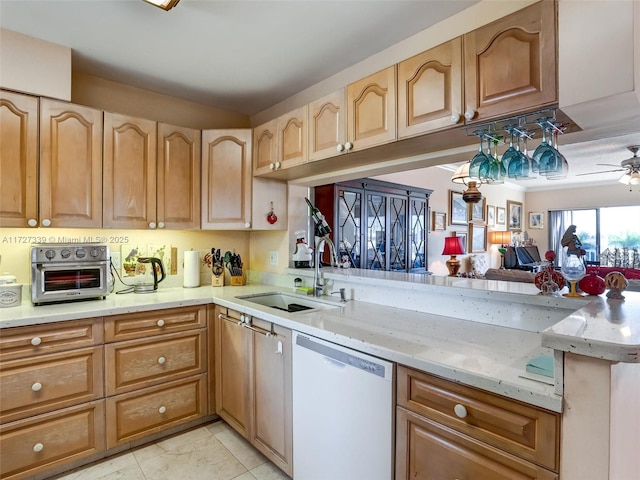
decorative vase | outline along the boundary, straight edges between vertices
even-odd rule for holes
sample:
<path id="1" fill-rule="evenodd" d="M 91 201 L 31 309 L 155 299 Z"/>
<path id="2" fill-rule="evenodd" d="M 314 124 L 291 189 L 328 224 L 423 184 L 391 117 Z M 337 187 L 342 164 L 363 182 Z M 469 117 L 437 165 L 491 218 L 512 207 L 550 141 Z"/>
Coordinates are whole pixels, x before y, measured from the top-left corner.
<path id="1" fill-rule="evenodd" d="M 565 281 L 562 275 L 555 270 L 553 266 L 549 265 L 538 272 L 534 278 L 534 285 L 545 295 L 550 295 L 556 293 L 565 286 Z"/>
<path id="2" fill-rule="evenodd" d="M 591 272 L 579 281 L 578 285 L 581 290 L 586 293 L 590 295 L 599 295 L 605 292 L 605 280 L 594 272 Z"/>
<path id="3" fill-rule="evenodd" d="M 586 275 L 586 267 L 580 258 L 572 253 L 565 256 L 562 264 L 561 271 L 563 276 L 570 284 L 570 292 L 563 295 L 565 296 L 570 297 L 580 297 L 584 296 L 576 291 L 576 284 Z"/>

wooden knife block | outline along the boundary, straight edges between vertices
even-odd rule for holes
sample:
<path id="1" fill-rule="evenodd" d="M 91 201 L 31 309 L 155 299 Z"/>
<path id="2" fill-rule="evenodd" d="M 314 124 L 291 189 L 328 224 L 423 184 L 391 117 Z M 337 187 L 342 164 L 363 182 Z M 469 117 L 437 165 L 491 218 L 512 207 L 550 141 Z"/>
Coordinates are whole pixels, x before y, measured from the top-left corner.
<path id="1" fill-rule="evenodd" d="M 230 276 L 232 286 L 242 286 L 246 284 L 246 279 L 244 275 L 245 274 L 238 276 Z"/>
<path id="2" fill-rule="evenodd" d="M 224 275 L 219 275 L 217 276 L 212 274 L 212 279 L 211 286 L 217 287 L 221 287 L 224 286 Z"/>

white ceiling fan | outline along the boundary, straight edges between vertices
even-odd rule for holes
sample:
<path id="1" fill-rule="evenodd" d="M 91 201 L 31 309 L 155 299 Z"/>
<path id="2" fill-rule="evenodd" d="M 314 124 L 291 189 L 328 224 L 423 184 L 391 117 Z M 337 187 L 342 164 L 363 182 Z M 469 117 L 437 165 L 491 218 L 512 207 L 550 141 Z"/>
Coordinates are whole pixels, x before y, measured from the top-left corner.
<path id="1" fill-rule="evenodd" d="M 625 172 L 619 180 L 619 182 L 628 185 L 640 185 L 640 157 L 638 157 L 638 153 L 640 150 L 640 144 L 626 147 L 633 153 L 632 157 L 622 161 L 619 165 L 598 163 L 597 165 L 604 166 L 616 167 L 615 169 L 596 172 L 592 172 L 579 174 L 575 175 L 577 176 L 599 174 L 604 173 L 621 171 Z"/>

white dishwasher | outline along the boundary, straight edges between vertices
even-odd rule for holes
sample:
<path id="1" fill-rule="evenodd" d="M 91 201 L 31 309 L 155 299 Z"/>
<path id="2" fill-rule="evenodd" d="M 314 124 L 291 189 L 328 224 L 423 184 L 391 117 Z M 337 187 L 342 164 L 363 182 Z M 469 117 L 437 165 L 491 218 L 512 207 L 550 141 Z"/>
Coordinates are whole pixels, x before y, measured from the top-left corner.
<path id="1" fill-rule="evenodd" d="M 393 478 L 394 436 L 393 432 L 395 372 L 393 363 L 317 338 L 293 331 L 292 365 L 293 411 L 293 471 L 295 480 L 389 480 Z"/>

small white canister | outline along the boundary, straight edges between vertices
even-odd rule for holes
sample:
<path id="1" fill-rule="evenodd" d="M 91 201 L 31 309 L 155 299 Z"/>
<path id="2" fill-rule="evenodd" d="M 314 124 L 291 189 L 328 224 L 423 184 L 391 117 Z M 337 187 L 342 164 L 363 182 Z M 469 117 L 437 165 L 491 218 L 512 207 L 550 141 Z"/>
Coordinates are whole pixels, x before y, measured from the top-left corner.
<path id="1" fill-rule="evenodd" d="M 22 295 L 22 284 L 16 284 L 16 277 L 6 273 L 0 276 L 0 308 L 12 307 L 21 305 Z"/>

